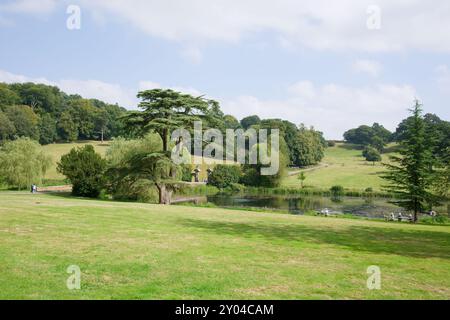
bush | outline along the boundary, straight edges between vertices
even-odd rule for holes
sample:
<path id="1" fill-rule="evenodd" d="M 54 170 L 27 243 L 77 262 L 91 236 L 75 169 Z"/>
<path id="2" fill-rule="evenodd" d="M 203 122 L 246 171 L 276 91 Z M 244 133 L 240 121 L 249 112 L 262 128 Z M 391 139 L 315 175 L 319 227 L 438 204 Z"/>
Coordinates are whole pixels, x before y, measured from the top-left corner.
<path id="1" fill-rule="evenodd" d="M 147 180 L 139 180 L 133 184 L 125 178 L 121 183 L 115 186 L 112 191 L 114 200 L 125 201 L 134 201 L 146 203 L 159 203 L 159 196 L 158 191 L 154 185 L 154 184 Z"/>
<path id="2" fill-rule="evenodd" d="M 104 173 L 106 169 L 106 162 L 99 154 L 95 153 L 94 149 L 92 145 L 87 145 L 82 148 L 74 148 L 67 154 L 63 156 L 57 166 L 57 170 L 68 178 L 72 184 L 72 193 L 73 195 L 97 198 L 104 184 Z"/>
<path id="3" fill-rule="evenodd" d="M 332 147 L 336 146 L 336 142 L 331 140 L 327 141 L 327 143 L 328 147 Z"/>
<path id="4" fill-rule="evenodd" d="M 375 163 L 373 162 L 378 162 L 382 160 L 380 153 L 378 150 L 372 147 L 366 147 L 363 151 L 363 153 L 362 153 L 366 160 Z"/>
<path id="5" fill-rule="evenodd" d="M 343 196 L 345 195 L 345 191 L 343 186 L 337 185 L 330 188 L 330 193 L 331 191 L 332 196 L 337 197 Z"/>
<path id="6" fill-rule="evenodd" d="M 181 180 L 185 182 L 192 182 L 192 165 L 187 164 L 183 164 L 181 165 L 182 169 L 182 173 Z"/>
<path id="7" fill-rule="evenodd" d="M 224 189 L 225 188 L 230 187 L 234 184 L 238 183 L 241 177 L 241 170 L 240 166 L 232 165 L 217 165 L 214 170 L 210 175 L 208 179 L 208 184 L 216 187 L 220 189 Z"/>

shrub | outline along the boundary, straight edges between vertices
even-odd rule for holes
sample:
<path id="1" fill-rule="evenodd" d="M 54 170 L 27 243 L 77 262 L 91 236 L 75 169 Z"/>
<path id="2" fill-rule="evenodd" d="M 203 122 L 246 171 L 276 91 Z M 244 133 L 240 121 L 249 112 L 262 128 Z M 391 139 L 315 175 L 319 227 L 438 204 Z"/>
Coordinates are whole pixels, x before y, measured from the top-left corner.
<path id="1" fill-rule="evenodd" d="M 332 186 L 330 189 L 332 196 L 337 197 L 343 196 L 345 195 L 345 191 L 343 186 L 337 185 L 336 186 Z"/>
<path id="2" fill-rule="evenodd" d="M 328 147 L 332 147 L 336 146 L 336 142 L 331 140 L 327 141 L 327 143 Z"/>
<path id="3" fill-rule="evenodd" d="M 217 165 L 214 170 L 210 175 L 208 179 L 208 184 L 216 187 L 222 189 L 229 187 L 236 183 L 238 183 L 241 177 L 241 170 L 240 166 L 232 165 Z"/>
<path id="4" fill-rule="evenodd" d="M 192 180 L 192 165 L 187 164 L 183 164 L 181 165 L 182 169 L 182 173 L 181 180 L 185 182 L 191 182 Z"/>
<path id="5" fill-rule="evenodd" d="M 366 147 L 363 151 L 363 153 L 362 153 L 366 160 L 374 163 L 382 160 L 380 153 L 378 150 L 372 147 Z"/>
<path id="6" fill-rule="evenodd" d="M 123 201 L 134 201 L 146 203 L 159 203 L 159 196 L 158 191 L 154 185 L 150 181 L 146 180 L 139 180 L 133 184 L 125 178 L 121 183 L 116 186 L 113 191 L 113 199 Z"/>
<path id="7" fill-rule="evenodd" d="M 87 145 L 82 148 L 74 148 L 67 154 L 63 156 L 57 166 L 57 170 L 68 178 L 72 184 L 72 195 L 91 197 L 98 197 L 104 184 L 104 173 L 106 169 L 106 162 L 99 154 L 95 153 L 94 149 L 92 145 Z"/>

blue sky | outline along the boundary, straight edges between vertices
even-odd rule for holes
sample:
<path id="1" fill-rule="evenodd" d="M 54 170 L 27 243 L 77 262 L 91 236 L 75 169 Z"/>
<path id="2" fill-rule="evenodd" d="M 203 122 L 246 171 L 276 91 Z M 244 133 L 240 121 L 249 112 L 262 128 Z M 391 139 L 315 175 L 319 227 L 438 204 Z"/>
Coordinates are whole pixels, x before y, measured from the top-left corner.
<path id="1" fill-rule="evenodd" d="M 204 94 L 221 102 L 223 110 L 240 118 L 254 113 L 264 117 L 283 118 L 298 124 L 312 125 L 325 133 L 326 137 L 340 139 L 344 130 L 358 125 L 379 122 L 392 130 L 404 118 L 415 97 L 422 99 L 426 111 L 435 113 L 446 120 L 450 119 L 450 4 L 447 0 L 425 1 L 418 0 L 376 1 L 344 0 L 339 2 L 322 0 L 241 1 L 171 0 L 166 1 L 120 0 L 67 1 L 41 0 L 0 0 L 0 81 L 9 82 L 31 81 L 57 85 L 65 91 L 120 104 L 130 109 L 137 107 L 136 93 L 143 88 L 167 87 L 194 94 Z M 66 20 L 73 17 L 67 10 L 69 5 L 76 5 L 80 10 L 80 29 L 68 30 Z"/>

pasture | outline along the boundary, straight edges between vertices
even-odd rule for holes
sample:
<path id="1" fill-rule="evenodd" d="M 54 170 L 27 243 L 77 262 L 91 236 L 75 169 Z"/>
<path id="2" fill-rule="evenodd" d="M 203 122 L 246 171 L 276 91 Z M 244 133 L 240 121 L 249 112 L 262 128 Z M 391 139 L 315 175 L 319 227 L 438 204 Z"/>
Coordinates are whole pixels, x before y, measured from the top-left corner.
<path id="1" fill-rule="evenodd" d="M 33 195 L 23 192 L 0 192 L 0 299 L 450 299 L 450 227 L 415 225 L 335 218 L 325 218 L 233 210 L 126 203 L 69 198 L 59 195 Z M 366 285 L 368 267 L 373 265 L 381 267 L 381 290 L 369 290 Z M 78 265 L 81 271 L 81 290 L 69 290 L 66 286 L 69 265 Z"/>

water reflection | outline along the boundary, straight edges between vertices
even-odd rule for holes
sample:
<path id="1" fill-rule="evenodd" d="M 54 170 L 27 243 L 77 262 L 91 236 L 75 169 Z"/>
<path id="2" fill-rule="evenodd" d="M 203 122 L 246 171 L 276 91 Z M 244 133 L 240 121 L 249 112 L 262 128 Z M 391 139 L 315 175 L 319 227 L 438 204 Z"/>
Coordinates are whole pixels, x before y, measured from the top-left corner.
<path id="1" fill-rule="evenodd" d="M 265 196 L 243 195 L 215 195 L 213 196 L 203 197 L 203 202 L 208 202 L 220 207 L 249 208 L 261 208 L 273 210 L 278 210 L 295 214 L 302 214 L 313 211 L 319 211 L 327 208 L 332 212 L 338 214 L 348 214 L 376 218 L 382 218 L 392 212 L 396 213 L 405 211 L 395 205 L 388 202 L 390 200 L 371 197 L 364 198 L 352 197 L 333 197 L 311 196 L 285 196 L 273 195 Z M 446 213 L 448 204 L 436 210 L 441 213 Z"/>

